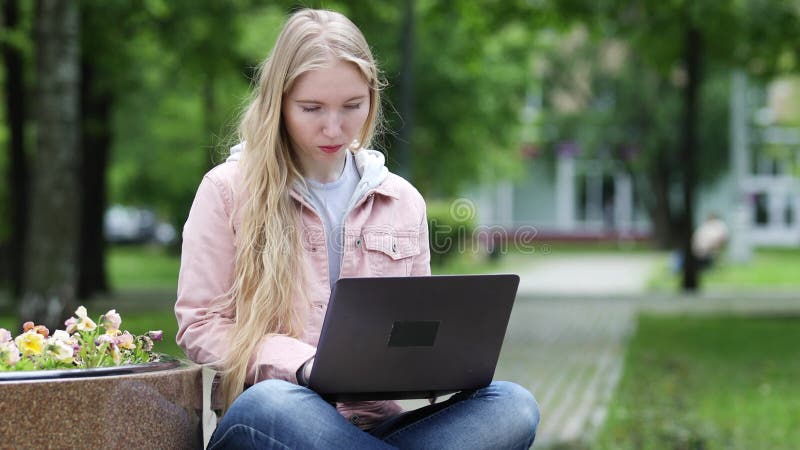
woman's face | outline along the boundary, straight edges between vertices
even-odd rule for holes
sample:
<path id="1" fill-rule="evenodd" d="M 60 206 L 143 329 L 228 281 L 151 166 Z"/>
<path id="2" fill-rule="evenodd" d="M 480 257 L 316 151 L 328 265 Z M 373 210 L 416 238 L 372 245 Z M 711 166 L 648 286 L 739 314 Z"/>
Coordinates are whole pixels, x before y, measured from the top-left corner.
<path id="1" fill-rule="evenodd" d="M 284 99 L 282 108 L 283 116 L 293 149 L 300 161 L 304 175 L 322 182 L 334 181 L 340 174 L 349 144 L 358 137 L 366 121 L 370 106 L 370 93 L 368 85 L 355 65 L 341 60 L 333 60 L 327 67 L 307 72 L 298 77 L 293 86 Z"/>

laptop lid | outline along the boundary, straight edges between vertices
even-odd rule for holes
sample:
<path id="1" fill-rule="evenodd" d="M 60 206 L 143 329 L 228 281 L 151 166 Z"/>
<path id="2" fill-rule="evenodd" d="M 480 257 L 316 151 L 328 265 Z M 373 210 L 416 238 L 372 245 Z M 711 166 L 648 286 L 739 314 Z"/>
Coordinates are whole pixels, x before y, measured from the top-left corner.
<path id="1" fill-rule="evenodd" d="M 458 275 L 409 277 L 341 278 L 334 284 L 308 385 L 329 401 L 427 398 L 488 385 L 493 377 L 519 282 L 518 274 L 498 274 L 494 275 Z"/>

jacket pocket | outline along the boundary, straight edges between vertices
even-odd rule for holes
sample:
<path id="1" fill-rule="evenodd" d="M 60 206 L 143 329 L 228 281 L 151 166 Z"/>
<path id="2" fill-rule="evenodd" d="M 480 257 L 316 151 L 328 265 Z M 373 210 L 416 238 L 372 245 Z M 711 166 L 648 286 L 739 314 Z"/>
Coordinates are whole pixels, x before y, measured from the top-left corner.
<path id="1" fill-rule="evenodd" d="M 420 254 L 419 232 L 415 230 L 404 231 L 388 230 L 365 230 L 363 235 L 366 257 L 374 276 L 409 276 L 412 267 L 413 257 Z"/>

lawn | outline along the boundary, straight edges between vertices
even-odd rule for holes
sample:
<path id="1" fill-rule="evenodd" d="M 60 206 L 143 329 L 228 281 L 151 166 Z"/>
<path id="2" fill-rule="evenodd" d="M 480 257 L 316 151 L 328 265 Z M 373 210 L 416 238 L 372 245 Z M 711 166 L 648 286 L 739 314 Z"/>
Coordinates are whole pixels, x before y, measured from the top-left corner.
<path id="1" fill-rule="evenodd" d="M 701 281 L 704 289 L 717 290 L 757 289 L 780 290 L 800 289 L 800 269 L 800 248 L 760 248 L 755 251 L 751 260 L 746 263 L 736 263 L 724 258 L 717 264 L 701 274 Z M 666 260 L 650 282 L 648 287 L 660 291 L 675 291 L 680 285 L 680 276 L 670 270 L 669 264 Z"/>
<path id="2" fill-rule="evenodd" d="M 109 281 L 112 287 L 119 290 L 134 289 L 138 290 L 145 289 L 149 290 L 166 289 L 174 291 L 177 285 L 178 274 L 180 265 L 180 259 L 178 255 L 170 253 L 167 249 L 155 246 L 114 246 L 109 249 L 107 258 Z"/>
<path id="3" fill-rule="evenodd" d="M 800 317 L 716 317 L 646 316 L 640 318 L 638 329 L 631 341 L 626 358 L 624 374 L 609 408 L 607 419 L 592 449 L 796 449 L 800 440 L 800 347 Z"/>

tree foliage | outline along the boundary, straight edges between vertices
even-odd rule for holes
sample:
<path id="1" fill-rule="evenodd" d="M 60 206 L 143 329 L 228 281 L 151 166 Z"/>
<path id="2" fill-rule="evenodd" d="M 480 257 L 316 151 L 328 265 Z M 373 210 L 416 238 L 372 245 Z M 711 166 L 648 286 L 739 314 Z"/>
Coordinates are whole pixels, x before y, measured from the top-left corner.
<path id="1" fill-rule="evenodd" d="M 641 55 L 642 63 L 661 76 L 666 77 L 676 71 L 683 77 L 680 119 L 678 128 L 680 160 L 679 170 L 667 174 L 680 178 L 681 202 L 677 212 L 681 250 L 684 256 L 683 289 L 694 290 L 698 287 L 698 273 L 695 259 L 692 253 L 691 239 L 694 226 L 694 201 L 698 169 L 698 125 L 703 119 L 699 114 L 699 99 L 704 80 L 704 71 L 712 67 L 732 68 L 743 67 L 758 75 L 767 76 L 780 71 L 797 69 L 799 50 L 796 45 L 800 31 L 800 8 L 791 0 L 766 1 L 762 0 L 678 0 L 666 2 L 653 0 L 620 1 L 612 0 L 597 2 L 585 0 L 571 0 L 557 3 L 553 6 L 565 21 L 582 21 L 588 23 L 595 33 L 608 35 L 627 41 L 636 54 Z"/>

